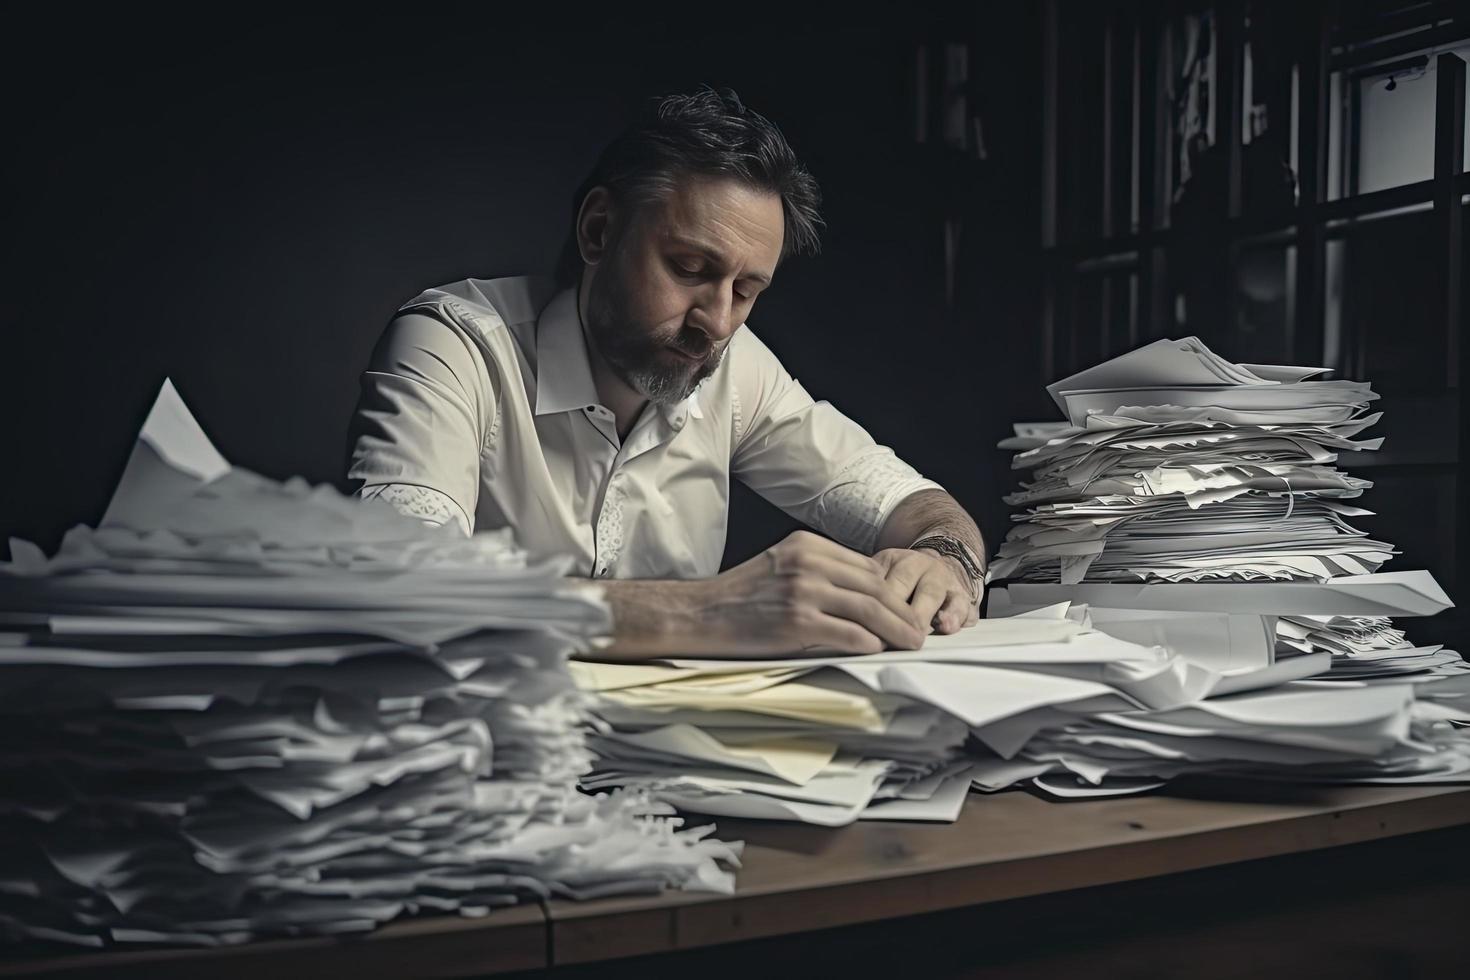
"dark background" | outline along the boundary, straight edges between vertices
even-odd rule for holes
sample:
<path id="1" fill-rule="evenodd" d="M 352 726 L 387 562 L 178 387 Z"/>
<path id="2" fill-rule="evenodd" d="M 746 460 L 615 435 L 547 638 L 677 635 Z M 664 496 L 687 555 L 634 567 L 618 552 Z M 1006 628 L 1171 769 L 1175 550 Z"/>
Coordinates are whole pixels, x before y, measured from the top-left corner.
<path id="1" fill-rule="evenodd" d="M 170 375 L 206 430 L 231 462 L 271 476 L 341 482 L 346 427 L 369 351 L 398 305 L 425 288 L 455 280 L 550 271 L 570 223 L 572 194 L 601 149 L 650 95 L 727 84 L 779 125 L 818 179 L 825 195 L 824 255 L 788 263 L 749 321 L 798 378 L 985 517 L 991 540 L 1003 530 L 1006 457 L 992 448 L 1016 412 L 1046 412 L 1035 342 L 1037 19 L 1029 8 L 957 11 L 872 3 L 850 18 L 780 22 L 771 11 L 658 11 L 585 20 L 569 11 L 411 16 L 375 22 L 302 17 L 238 22 L 225 32 L 185 23 L 86 22 L 59 59 L 39 31 L 12 38 L 3 89 L 10 151 L 1 319 L 3 327 L 5 471 L 0 531 L 53 547 L 67 526 L 98 519 L 162 377 Z M 986 135 L 991 158 L 973 164 L 974 187 L 961 202 L 944 193 L 942 153 L 915 141 L 916 46 L 946 33 L 979 37 L 978 75 L 997 95 Z M 730 560 L 756 553 L 796 525 L 744 491 L 733 502 Z M 968 212 L 955 308 L 944 302 L 943 219 L 962 206 Z"/>

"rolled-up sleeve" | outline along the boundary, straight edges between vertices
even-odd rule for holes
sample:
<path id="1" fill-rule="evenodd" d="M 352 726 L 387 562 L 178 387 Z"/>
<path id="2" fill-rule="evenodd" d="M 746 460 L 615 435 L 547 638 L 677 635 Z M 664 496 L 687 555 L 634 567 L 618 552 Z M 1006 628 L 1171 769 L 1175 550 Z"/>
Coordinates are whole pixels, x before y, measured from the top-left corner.
<path id="1" fill-rule="evenodd" d="M 482 351 L 457 327 L 424 313 L 405 313 L 395 317 L 383 334 L 362 377 L 360 397 L 349 431 L 351 454 L 347 475 L 357 493 L 371 497 L 373 488 L 392 485 L 424 487 L 449 500 L 457 508 L 456 521 L 471 530 L 479 491 L 481 449 L 490 427 L 495 403 Z"/>
<path id="2" fill-rule="evenodd" d="M 800 383 L 790 376 L 773 353 L 745 326 L 731 343 L 741 343 L 740 356 L 734 367 L 735 426 L 732 474 L 771 503 L 842 544 L 865 553 L 871 553 L 886 520 L 900 501 L 918 490 L 943 488 L 920 474 L 827 401 L 814 401 Z"/>

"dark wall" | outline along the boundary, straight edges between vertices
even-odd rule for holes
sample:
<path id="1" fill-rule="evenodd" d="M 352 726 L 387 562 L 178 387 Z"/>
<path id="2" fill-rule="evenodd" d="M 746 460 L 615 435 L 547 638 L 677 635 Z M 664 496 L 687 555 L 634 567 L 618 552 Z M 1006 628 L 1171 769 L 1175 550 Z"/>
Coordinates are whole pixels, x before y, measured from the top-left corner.
<path id="1" fill-rule="evenodd" d="M 1046 412 L 1034 343 L 1037 27 L 1029 9 L 964 12 L 872 5 L 839 21 L 772 22 L 770 13 L 726 11 L 719 18 L 648 14 L 616 23 L 577 22 L 568 10 L 546 15 L 413 15 L 380 24 L 302 18 L 214 27 L 91 21 L 38 26 L 16 34 L 4 68 L 5 177 L 0 418 L 0 532 L 52 545 L 69 525 L 97 520 L 161 378 L 169 374 L 227 459 L 270 476 L 341 480 L 345 430 L 368 351 L 397 306 L 423 288 L 457 279 L 549 271 L 568 225 L 571 193 L 604 143 L 647 96 L 707 82 L 730 86 L 779 124 L 821 182 L 826 198 L 825 254 L 786 265 L 749 321 L 817 398 L 827 398 L 982 515 L 994 542 L 1004 517 L 1005 457 L 991 448 L 1016 411 Z M 989 160 L 960 166 L 913 140 L 914 48 L 919 41 L 952 36 L 974 39 Z M 784 516 L 741 494 L 732 519 L 730 559 L 755 553 L 790 527 Z M 964 217 L 956 308 L 943 301 L 942 223 L 946 212 Z M 67 36 L 65 58 L 45 38 Z"/>

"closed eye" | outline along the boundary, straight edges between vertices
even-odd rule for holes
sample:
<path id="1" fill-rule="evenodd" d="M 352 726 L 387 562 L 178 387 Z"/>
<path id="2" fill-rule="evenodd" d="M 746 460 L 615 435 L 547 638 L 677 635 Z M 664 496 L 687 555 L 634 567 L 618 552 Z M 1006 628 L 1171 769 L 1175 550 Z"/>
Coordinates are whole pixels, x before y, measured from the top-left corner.
<path id="1" fill-rule="evenodd" d="M 694 281 L 703 281 L 710 278 L 712 274 L 706 269 L 702 267 L 690 267 L 676 260 L 670 259 L 669 263 L 674 273 L 683 278 Z M 735 290 L 733 295 L 742 302 L 750 302 L 755 298 L 754 294 Z"/>

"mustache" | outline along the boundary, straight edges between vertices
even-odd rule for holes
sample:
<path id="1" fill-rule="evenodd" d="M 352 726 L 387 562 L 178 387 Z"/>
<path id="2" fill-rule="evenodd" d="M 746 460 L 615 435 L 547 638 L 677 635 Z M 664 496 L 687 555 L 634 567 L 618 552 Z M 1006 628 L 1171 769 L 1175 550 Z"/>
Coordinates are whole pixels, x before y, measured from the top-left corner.
<path id="1" fill-rule="evenodd" d="M 693 328 L 685 328 L 680 333 L 668 346 L 689 357 L 702 360 L 707 359 L 718 353 L 721 346 L 709 339 L 703 332 Z"/>
<path id="2" fill-rule="evenodd" d="M 714 353 L 714 347 L 706 347 L 700 350 L 690 350 L 682 346 L 670 344 L 671 348 L 684 356 L 697 361 L 702 361 L 710 359 Z"/>

